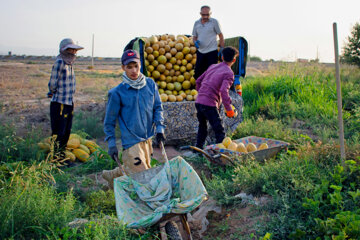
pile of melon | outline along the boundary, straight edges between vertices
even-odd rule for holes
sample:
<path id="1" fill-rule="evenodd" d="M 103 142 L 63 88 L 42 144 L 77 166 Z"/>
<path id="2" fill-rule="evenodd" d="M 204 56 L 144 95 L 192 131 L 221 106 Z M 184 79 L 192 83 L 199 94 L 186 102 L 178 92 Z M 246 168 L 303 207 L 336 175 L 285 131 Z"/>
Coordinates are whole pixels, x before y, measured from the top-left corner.
<path id="1" fill-rule="evenodd" d="M 145 64 L 148 76 L 152 78 L 157 83 L 161 99 L 164 102 L 170 101 L 171 102 L 191 101 L 196 100 L 197 94 L 195 87 L 194 69 L 196 61 L 196 48 L 192 39 L 192 37 L 188 37 L 181 35 L 176 36 L 167 34 L 162 34 L 164 35 L 153 36 L 146 38 L 142 38 L 145 42 L 144 50 Z"/>
<path id="2" fill-rule="evenodd" d="M 65 152 L 66 158 L 68 158 L 71 162 L 75 162 L 77 159 L 82 162 L 86 162 L 90 157 L 90 155 L 99 149 L 101 148 L 93 141 L 88 140 L 81 137 L 77 134 L 70 134 L 69 140 L 68 140 Z M 50 152 L 52 148 L 53 150 L 54 139 L 55 141 L 54 135 L 53 137 L 49 137 L 44 139 L 43 141 L 38 143 L 38 146 L 42 149 L 47 152 Z"/>
<path id="3" fill-rule="evenodd" d="M 245 147 L 245 144 L 241 142 L 239 143 L 234 142 L 236 141 L 232 141 L 230 137 L 225 137 L 221 144 L 217 144 L 217 147 L 221 149 L 225 149 L 238 152 L 245 153 L 253 152 L 259 150 L 267 149 L 268 147 L 267 143 L 263 143 L 257 148 L 255 144 L 253 143 L 248 143 Z"/>

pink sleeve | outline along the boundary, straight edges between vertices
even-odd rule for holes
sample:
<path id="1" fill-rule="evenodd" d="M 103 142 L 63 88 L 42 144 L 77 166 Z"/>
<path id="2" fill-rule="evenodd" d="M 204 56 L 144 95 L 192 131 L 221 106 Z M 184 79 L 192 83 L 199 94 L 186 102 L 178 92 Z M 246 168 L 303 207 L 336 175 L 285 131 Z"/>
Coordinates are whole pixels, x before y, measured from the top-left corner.
<path id="1" fill-rule="evenodd" d="M 224 79 L 221 86 L 220 91 L 221 96 L 224 107 L 227 110 L 225 111 L 229 111 L 232 110 L 231 105 L 231 99 L 229 95 L 229 90 L 231 86 L 234 81 L 234 77 L 232 76 L 227 75 Z"/>

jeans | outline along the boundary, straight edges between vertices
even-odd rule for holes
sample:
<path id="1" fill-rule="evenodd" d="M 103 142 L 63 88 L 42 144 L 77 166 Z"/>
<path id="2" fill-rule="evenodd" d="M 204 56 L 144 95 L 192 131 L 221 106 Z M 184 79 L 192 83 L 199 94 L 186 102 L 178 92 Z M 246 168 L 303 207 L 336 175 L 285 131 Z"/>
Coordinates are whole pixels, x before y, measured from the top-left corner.
<path id="1" fill-rule="evenodd" d="M 197 110 L 197 117 L 199 122 L 199 126 L 198 130 L 196 147 L 203 149 L 206 140 L 207 134 L 208 136 L 207 122 L 209 122 L 211 126 L 215 133 L 216 141 L 218 143 L 222 142 L 225 137 L 225 132 L 219 113 L 218 109 L 216 107 L 208 106 L 197 103 L 195 103 L 195 106 Z"/>
<path id="2" fill-rule="evenodd" d="M 196 55 L 197 55 L 195 67 L 195 71 L 194 78 L 196 79 L 200 76 L 207 70 L 210 65 L 219 63 L 218 62 L 218 52 L 219 51 L 215 50 L 204 54 L 197 51 Z"/>

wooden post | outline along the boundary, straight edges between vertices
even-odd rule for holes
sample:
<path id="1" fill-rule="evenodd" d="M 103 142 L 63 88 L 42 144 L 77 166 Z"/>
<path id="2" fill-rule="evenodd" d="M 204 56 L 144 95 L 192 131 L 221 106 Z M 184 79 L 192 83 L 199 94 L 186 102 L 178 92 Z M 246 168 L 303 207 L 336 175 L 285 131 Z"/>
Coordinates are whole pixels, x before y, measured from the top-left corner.
<path id="1" fill-rule="evenodd" d="M 338 115 L 339 135 L 340 144 L 341 158 L 341 162 L 343 166 L 344 164 L 345 157 L 345 152 L 344 131 L 343 125 L 342 108 L 342 99 L 341 92 L 340 71 L 339 58 L 338 49 L 338 45 L 337 28 L 337 24 L 333 22 L 333 32 L 334 40 L 335 60 L 336 77 L 337 93 L 337 101 Z"/>
<path id="2" fill-rule="evenodd" d="M 92 36 L 92 69 L 94 69 L 94 63 L 93 59 L 94 55 L 94 33 Z"/>

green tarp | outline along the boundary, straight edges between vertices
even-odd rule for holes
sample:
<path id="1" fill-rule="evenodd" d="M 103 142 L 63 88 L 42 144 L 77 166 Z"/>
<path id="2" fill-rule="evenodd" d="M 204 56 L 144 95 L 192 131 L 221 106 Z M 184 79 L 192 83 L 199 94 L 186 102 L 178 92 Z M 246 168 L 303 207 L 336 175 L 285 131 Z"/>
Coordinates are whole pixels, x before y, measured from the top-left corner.
<path id="1" fill-rule="evenodd" d="M 171 213 L 176 213 L 180 214 L 190 212 L 200 205 L 207 197 L 207 192 L 201 180 L 194 169 L 181 157 L 175 157 L 167 163 L 154 169 L 150 169 L 130 177 L 126 176 L 119 177 L 114 180 L 114 189 L 117 215 L 119 220 L 124 222 L 130 228 L 148 227 L 158 222 L 164 214 Z"/>

